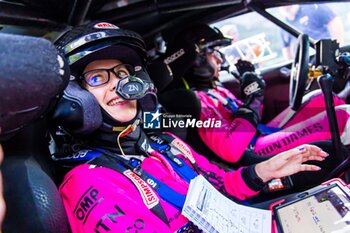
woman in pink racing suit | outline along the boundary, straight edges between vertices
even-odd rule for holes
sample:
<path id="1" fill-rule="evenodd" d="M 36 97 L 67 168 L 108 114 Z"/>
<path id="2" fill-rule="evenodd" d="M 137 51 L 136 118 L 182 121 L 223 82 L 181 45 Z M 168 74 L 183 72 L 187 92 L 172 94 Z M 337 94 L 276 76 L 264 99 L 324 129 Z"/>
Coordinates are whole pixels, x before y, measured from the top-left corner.
<path id="1" fill-rule="evenodd" d="M 55 157 L 61 162 L 87 162 L 73 168 L 65 177 L 59 190 L 62 197 L 73 233 L 78 232 L 197 232 L 196 228 L 182 215 L 181 211 L 189 185 L 189 181 L 200 174 L 207 178 L 215 187 L 227 196 L 237 201 L 247 199 L 259 193 L 266 182 L 274 178 L 289 176 L 302 176 L 305 172 L 315 180 L 294 185 L 298 186 L 315 184 L 331 170 L 334 165 L 323 169 L 334 161 L 318 146 L 306 144 L 279 154 L 263 162 L 233 171 L 225 171 L 191 149 L 188 145 L 172 134 L 160 134 L 146 135 L 140 125 L 141 112 L 155 109 L 156 101 L 153 85 L 145 69 L 146 53 L 142 38 L 136 33 L 122 29 L 112 24 L 104 22 L 100 23 L 95 22 L 74 28 L 57 41 L 57 47 L 67 59 L 73 76 L 56 109 L 54 119 L 60 130 L 54 137 L 59 136 L 64 132 L 74 137 L 75 143 L 68 157 Z M 322 147 L 329 151 L 330 143 L 323 143 Z M 304 163 L 313 159 L 314 164 Z"/>
<path id="2" fill-rule="evenodd" d="M 228 90 L 221 86 L 217 79 L 219 75 L 218 71 L 224 62 L 224 55 L 217 50 L 218 47 L 230 44 L 230 39 L 224 37 L 220 31 L 207 25 L 202 24 L 191 26 L 177 34 L 167 47 L 168 51 L 164 61 L 172 68 L 175 75 L 174 80 L 169 89 L 184 88 L 194 90 L 200 101 L 200 119 L 205 120 L 210 118 L 221 121 L 221 127 L 198 128 L 198 133 L 203 142 L 217 155 L 225 161 L 243 164 L 248 160 L 258 161 L 260 156 L 270 156 L 300 145 L 321 140 L 330 140 L 331 136 L 323 96 L 319 90 L 310 93 L 300 108 L 291 118 L 287 115 L 292 112 L 289 107 L 266 125 L 277 131 L 266 135 L 262 134 L 257 135 L 257 128 L 262 110 L 262 97 L 265 83 L 254 71 L 253 65 L 246 61 L 239 60 L 236 66 L 242 75 L 240 79 L 242 94 L 247 100 L 243 103 Z M 335 96 L 334 100 L 336 108 L 336 114 L 342 143 L 346 145 L 350 144 L 350 107 L 341 99 Z M 253 145 L 253 151 L 246 150 Z M 182 81 L 178 81 L 182 77 Z"/>

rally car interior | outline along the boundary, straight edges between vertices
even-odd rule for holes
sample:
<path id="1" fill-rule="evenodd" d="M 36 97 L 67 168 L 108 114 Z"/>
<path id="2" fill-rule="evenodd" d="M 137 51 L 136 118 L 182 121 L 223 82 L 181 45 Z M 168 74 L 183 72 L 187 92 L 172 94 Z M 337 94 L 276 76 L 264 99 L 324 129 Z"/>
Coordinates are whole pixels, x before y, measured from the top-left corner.
<path id="1" fill-rule="evenodd" d="M 66 215 L 57 188 L 65 170 L 52 161 L 52 139 L 47 128 L 52 119 L 61 122 L 62 112 L 55 108 L 70 77 L 58 75 L 60 64 L 57 60 L 57 51 L 52 49 L 53 45 L 45 41 L 33 39 L 43 37 L 53 42 L 69 28 L 93 20 L 111 22 L 121 27 L 133 30 L 141 34 L 146 42 L 151 60 L 149 72 L 158 90 L 160 102 L 167 112 L 186 114 L 199 118 L 200 106 L 198 99 L 191 90 L 172 90 L 171 85 L 175 82 L 180 82 L 185 66 L 169 67 L 164 62 L 164 45 L 167 36 L 180 29 L 187 22 L 209 23 L 253 11 L 257 12 L 283 28 L 299 39 L 298 49 L 293 61 L 277 66 L 261 69 L 260 73 L 267 85 L 265 93 L 262 122 L 266 123 L 288 106 L 295 110 L 301 108 L 304 94 L 318 88 L 324 93 L 327 113 L 331 130 L 334 154 L 344 161 L 328 178 L 341 176 L 348 184 L 350 180 L 348 172 L 350 161 L 349 151 L 345 154 L 340 148 L 341 144 L 332 95 L 341 91 L 349 80 L 350 54 L 350 46 L 341 47 L 334 41 L 327 39 L 315 42 L 269 14 L 265 9 L 288 4 L 292 1 L 257 0 L 180 1 L 176 0 L 151 1 L 147 0 L 131 1 L 85 0 L 75 1 L 9 0 L 0 2 L 0 52 L 0 62 L 2 83 L 0 89 L 9 100 L 18 99 L 17 105 L 1 106 L 0 113 L 0 138 L 5 154 L 2 170 L 4 182 L 4 194 L 7 206 L 7 210 L 2 232 L 70 232 Z M 217 158 L 200 139 L 196 130 L 190 129 L 185 132 L 177 131 L 195 150 L 211 159 Z M 239 96 L 237 79 L 223 81 L 223 85 Z M 80 130 L 87 132 L 93 129 L 97 119 L 80 122 Z M 31 88 L 41 88 L 48 91 L 36 99 L 30 95 Z M 11 86 L 9 77 L 19 79 L 17 85 L 24 84 L 19 87 Z M 316 54 L 309 55 L 309 46 L 316 49 Z M 48 52 L 34 51 L 27 53 L 29 47 Z M 179 101 L 185 104 L 181 108 L 173 103 Z M 65 92 L 74 91 L 74 86 L 70 86 Z M 31 55 L 35 53 L 42 54 L 42 57 Z M 309 67 L 309 62 L 314 63 L 314 68 Z M 21 65 L 13 66 L 15 60 Z M 85 106 L 94 103 L 79 103 Z M 7 112 L 20 112 L 13 115 Z M 316 74 L 312 79 L 307 77 Z M 82 111 L 90 111 L 84 107 Z M 309 3 L 314 1 L 299 1 Z M 12 108 L 19 105 L 19 109 Z M 30 104 L 35 100 L 35 105 Z"/>

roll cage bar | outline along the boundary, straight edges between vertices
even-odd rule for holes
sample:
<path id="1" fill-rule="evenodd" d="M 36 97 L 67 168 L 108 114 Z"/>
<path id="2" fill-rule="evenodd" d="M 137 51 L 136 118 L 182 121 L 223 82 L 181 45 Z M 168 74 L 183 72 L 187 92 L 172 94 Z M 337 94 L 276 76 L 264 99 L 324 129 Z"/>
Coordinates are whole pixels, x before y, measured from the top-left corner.
<path id="1" fill-rule="evenodd" d="M 0 25 L 10 25 L 41 28 L 55 31 L 59 31 L 68 27 L 82 24 L 87 21 L 94 20 L 108 21 L 132 30 L 138 31 L 146 40 L 162 30 L 173 27 L 187 20 L 191 22 L 199 21 L 208 23 L 249 12 L 254 11 L 281 27 L 293 35 L 297 36 L 301 33 L 268 13 L 265 9 L 295 3 L 295 1 L 259 0 L 194 0 L 190 1 L 184 0 L 144 0 L 122 7 L 116 6 L 115 1 L 107 0 L 73 0 L 75 1 L 63 0 L 60 1 L 52 0 L 45 1 L 41 0 L 8 0 L 6 1 L 0 1 Z M 323 0 L 319 1 L 312 1 L 298 1 L 298 3 L 328 2 Z M 349 2 L 344 0 L 332 2 Z M 315 41 L 311 41 L 311 45 L 314 46 Z"/>

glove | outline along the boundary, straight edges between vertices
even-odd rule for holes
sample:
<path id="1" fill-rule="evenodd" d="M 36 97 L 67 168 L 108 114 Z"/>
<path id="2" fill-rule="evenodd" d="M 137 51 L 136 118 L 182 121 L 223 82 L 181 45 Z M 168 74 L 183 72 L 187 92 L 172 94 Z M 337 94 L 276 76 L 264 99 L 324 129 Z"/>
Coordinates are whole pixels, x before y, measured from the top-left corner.
<path id="1" fill-rule="evenodd" d="M 262 109 L 263 97 L 263 93 L 266 85 L 263 79 L 253 72 L 245 72 L 241 78 L 240 83 L 241 81 L 241 95 L 245 100 L 243 106 L 247 107 L 254 111 L 257 115 L 259 119 L 261 119 Z"/>
<path id="2" fill-rule="evenodd" d="M 259 122 L 259 115 L 253 110 L 248 107 L 244 106 L 240 106 L 238 110 L 234 115 L 234 117 L 236 117 L 243 118 L 247 120 L 256 128 Z"/>
<path id="3" fill-rule="evenodd" d="M 238 73 L 239 71 L 240 76 L 244 76 L 242 75 L 246 72 L 255 72 L 255 68 L 253 64 L 251 62 L 244 60 L 239 59 L 236 63 L 235 65 L 237 69 Z"/>
<path id="4" fill-rule="evenodd" d="M 263 92 L 265 88 L 266 85 L 264 80 L 255 73 L 253 72 L 245 72 L 241 77 L 240 81 L 241 85 L 241 93 L 243 98 L 246 99 L 251 99 L 256 97 L 263 96 Z"/>

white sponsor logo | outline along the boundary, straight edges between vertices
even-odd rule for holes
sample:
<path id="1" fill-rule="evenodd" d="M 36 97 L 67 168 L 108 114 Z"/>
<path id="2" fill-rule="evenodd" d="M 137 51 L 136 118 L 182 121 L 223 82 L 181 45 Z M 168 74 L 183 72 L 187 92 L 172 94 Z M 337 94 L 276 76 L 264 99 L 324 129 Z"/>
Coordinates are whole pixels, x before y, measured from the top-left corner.
<path id="1" fill-rule="evenodd" d="M 183 155 L 188 158 L 191 162 L 191 163 L 195 163 L 195 160 L 193 156 L 191 151 L 186 144 L 178 139 L 174 139 L 176 140 L 172 141 L 171 145 L 172 145 L 181 152 L 182 152 Z"/>
<path id="2" fill-rule="evenodd" d="M 152 189 L 149 186 L 149 185 L 136 174 L 134 173 L 130 170 L 127 170 L 122 173 L 131 180 L 135 185 L 139 191 L 144 202 L 148 209 L 150 209 L 157 205 L 159 203 L 159 199 Z"/>
<path id="3" fill-rule="evenodd" d="M 95 23 L 94 28 L 99 29 L 118 29 L 120 28 L 115 25 L 110 23 L 102 22 L 101 22 L 96 24 Z"/>
<path id="4" fill-rule="evenodd" d="M 65 73 L 63 67 L 64 69 L 64 63 L 63 58 L 59 55 L 58 54 L 57 59 L 59 66 L 59 73 L 62 77 L 64 74 Z"/>
<path id="5" fill-rule="evenodd" d="M 246 87 L 245 86 L 244 91 L 245 95 L 249 95 L 258 91 L 262 89 L 260 88 L 258 83 L 256 81 L 250 84 Z"/>
<path id="6" fill-rule="evenodd" d="M 152 135 L 149 137 L 157 143 L 160 144 L 164 143 L 164 139 L 163 141 L 160 137 L 153 135 Z"/>
<path id="7" fill-rule="evenodd" d="M 164 59 L 164 63 L 168 65 L 169 64 L 173 62 L 179 58 L 180 57 L 184 55 L 185 53 L 184 49 L 181 48 L 181 49 L 177 51 L 168 57 Z"/>

